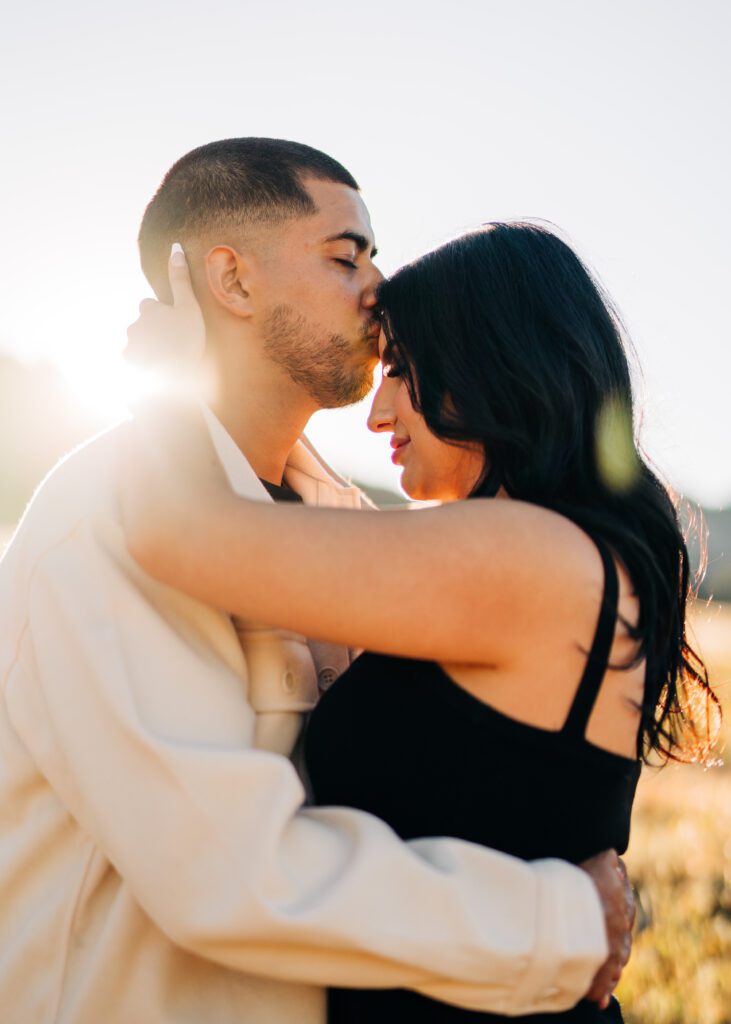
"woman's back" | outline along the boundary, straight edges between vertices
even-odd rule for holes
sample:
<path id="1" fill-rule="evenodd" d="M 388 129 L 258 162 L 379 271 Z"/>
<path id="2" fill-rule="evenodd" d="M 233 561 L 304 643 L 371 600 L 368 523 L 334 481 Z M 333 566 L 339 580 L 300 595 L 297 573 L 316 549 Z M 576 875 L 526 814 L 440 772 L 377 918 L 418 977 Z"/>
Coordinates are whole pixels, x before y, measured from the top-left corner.
<path id="1" fill-rule="evenodd" d="M 317 803 L 353 805 L 385 819 L 405 840 L 446 833 L 528 859 L 556 857 L 577 863 L 610 846 L 623 852 L 628 844 L 630 810 L 639 773 L 639 760 L 603 750 L 587 741 L 584 734 L 606 671 L 616 623 L 617 579 L 614 563 L 603 545 L 599 545 L 607 580 L 597 628 L 583 677 L 562 730 L 552 731 L 525 724 L 490 707 L 458 685 L 435 663 L 365 653 L 324 697 L 312 718 L 306 741 L 307 765 Z M 502 1018 L 459 1010 L 407 992 L 368 992 L 341 990 L 331 994 L 331 1023 L 366 1021 L 421 1021 Z M 569 1013 L 544 1018 L 586 1021 L 620 1020 L 616 1007 L 602 1014 L 594 1004 L 583 1003 Z"/>

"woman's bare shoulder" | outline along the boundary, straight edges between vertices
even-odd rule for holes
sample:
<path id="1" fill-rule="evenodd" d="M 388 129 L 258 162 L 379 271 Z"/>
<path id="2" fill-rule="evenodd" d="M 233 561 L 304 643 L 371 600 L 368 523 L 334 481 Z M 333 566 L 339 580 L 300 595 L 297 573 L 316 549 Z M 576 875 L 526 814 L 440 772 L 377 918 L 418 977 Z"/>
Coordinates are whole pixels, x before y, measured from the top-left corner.
<path id="1" fill-rule="evenodd" d="M 481 499 L 477 498 L 453 505 L 455 516 L 461 517 L 463 528 L 481 535 L 485 549 L 493 554 L 498 546 L 502 556 L 509 555 L 509 560 L 517 571 L 522 568 L 533 578 L 537 569 L 558 570 L 563 578 L 592 584 L 602 577 L 602 565 L 596 542 L 584 529 L 567 516 L 537 504 L 510 499 Z"/>

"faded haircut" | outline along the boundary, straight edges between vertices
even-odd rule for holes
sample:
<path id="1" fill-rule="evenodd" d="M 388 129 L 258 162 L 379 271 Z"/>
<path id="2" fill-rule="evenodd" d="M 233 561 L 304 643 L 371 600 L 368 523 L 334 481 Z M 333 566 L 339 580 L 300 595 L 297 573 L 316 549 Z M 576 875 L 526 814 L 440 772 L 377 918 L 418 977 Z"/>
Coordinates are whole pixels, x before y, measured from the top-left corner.
<path id="1" fill-rule="evenodd" d="M 144 213 L 138 237 L 142 270 L 155 288 L 167 281 L 166 268 L 172 242 L 185 240 L 213 229 L 266 223 L 277 224 L 291 218 L 316 213 L 317 208 L 301 181 L 307 177 L 343 184 L 358 191 L 359 186 L 350 173 L 333 158 L 307 145 L 287 140 L 247 137 L 217 141 L 196 148 L 179 159 L 166 174 Z"/>

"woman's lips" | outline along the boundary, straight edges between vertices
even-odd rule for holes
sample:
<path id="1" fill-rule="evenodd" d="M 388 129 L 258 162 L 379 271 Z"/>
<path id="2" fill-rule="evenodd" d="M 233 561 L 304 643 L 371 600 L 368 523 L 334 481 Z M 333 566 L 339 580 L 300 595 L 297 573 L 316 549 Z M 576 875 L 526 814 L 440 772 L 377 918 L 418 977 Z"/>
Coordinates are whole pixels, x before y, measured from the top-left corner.
<path id="1" fill-rule="evenodd" d="M 393 449 L 391 460 L 394 464 L 396 463 L 399 455 L 408 445 L 410 443 L 409 439 L 400 439 L 392 438 L 390 443 Z"/>

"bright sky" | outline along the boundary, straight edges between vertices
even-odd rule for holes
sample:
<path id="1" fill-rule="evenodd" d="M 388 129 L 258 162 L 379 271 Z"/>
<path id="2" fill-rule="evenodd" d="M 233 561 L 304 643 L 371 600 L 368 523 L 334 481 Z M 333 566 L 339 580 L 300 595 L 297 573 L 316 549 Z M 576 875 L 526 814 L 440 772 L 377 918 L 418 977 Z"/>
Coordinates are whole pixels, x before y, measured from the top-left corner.
<path id="1" fill-rule="evenodd" d="M 0 49 L 0 89 L 4 146 L 0 171 L 1 279 L 0 348 L 26 359 L 56 360 L 87 400 L 117 413 L 125 328 L 148 289 L 137 267 L 135 237 L 142 210 L 173 160 L 202 142 L 238 135 L 268 135 L 305 141 L 339 158 L 359 179 L 372 214 L 385 273 L 463 229 L 490 220 L 535 215 L 557 223 L 601 276 L 623 312 L 644 368 L 644 445 L 676 487 L 712 506 L 731 503 L 731 238 L 729 110 L 731 106 L 731 4 L 724 0 L 377 0 L 359 4 L 330 0 L 218 0 L 213 5 L 182 0 L 64 0 L 27 0 L 4 10 Z M 371 481 L 394 486 L 399 473 L 389 463 L 385 439 L 367 435 L 362 408 L 316 416 L 309 434 L 337 467 Z"/>

